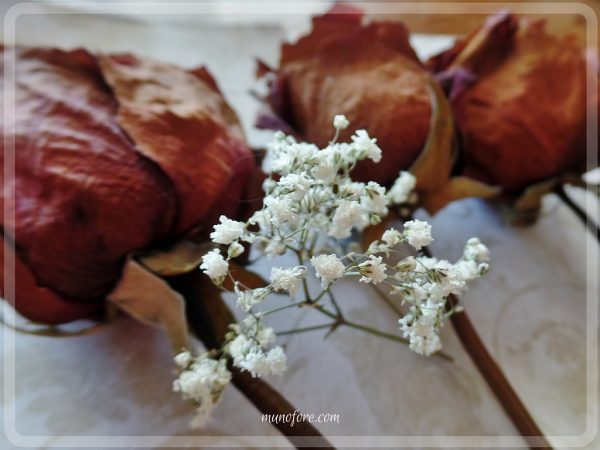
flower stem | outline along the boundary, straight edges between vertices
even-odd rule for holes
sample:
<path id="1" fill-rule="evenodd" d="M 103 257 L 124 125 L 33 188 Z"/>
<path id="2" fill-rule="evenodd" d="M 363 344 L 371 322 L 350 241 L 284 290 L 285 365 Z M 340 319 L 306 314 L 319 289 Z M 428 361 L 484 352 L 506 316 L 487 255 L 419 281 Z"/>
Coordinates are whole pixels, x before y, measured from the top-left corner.
<path id="1" fill-rule="evenodd" d="M 395 305 L 391 299 L 375 285 L 371 284 L 371 285 L 373 289 L 376 293 L 379 298 L 399 317 L 401 317 L 402 313 L 399 308 Z"/>
<path id="2" fill-rule="evenodd" d="M 186 302 L 186 315 L 193 331 L 203 342 L 209 348 L 220 347 L 224 341 L 225 334 L 229 331 L 229 324 L 235 322 L 233 315 L 225 303 L 220 297 L 220 291 L 197 270 L 190 273 L 171 278 L 169 281 L 172 287 L 182 294 Z M 232 367 L 232 382 L 240 392 L 264 414 L 275 415 L 285 415 L 297 413 L 299 410 L 277 391 L 262 379 L 253 377 L 248 373 Z M 283 420 L 273 424 L 296 448 L 334 448 L 322 434 L 308 421 L 297 422 L 293 426 Z"/>
<path id="3" fill-rule="evenodd" d="M 297 302 L 291 303 L 288 304 L 273 308 L 259 314 L 265 316 L 294 307 L 301 307 L 306 305 L 306 301 L 301 301 Z"/>
<path id="4" fill-rule="evenodd" d="M 467 352 L 501 405 L 530 448 L 552 448 L 542 432 L 522 402 L 499 366 L 490 354 L 482 340 L 473 326 L 466 312 L 462 311 L 461 313 L 453 314 L 450 319 L 454 329 L 463 347 Z M 449 308 L 455 308 L 459 302 L 457 297 L 452 294 L 448 298 Z M 425 247 L 423 251 L 425 255 L 431 257 L 431 252 Z"/>
<path id="5" fill-rule="evenodd" d="M 329 317 L 335 319 L 334 325 L 331 327 L 341 326 L 345 326 L 352 328 L 386 339 L 408 345 L 409 341 L 398 335 L 387 333 L 372 327 L 354 322 L 346 319 L 328 310 L 319 304 L 312 304 L 316 310 Z M 449 355 L 442 352 L 437 352 L 432 355 L 449 361 L 453 361 L 453 358 Z"/>
<path id="6" fill-rule="evenodd" d="M 312 326 L 293 329 L 282 331 L 277 331 L 275 334 L 278 336 L 295 334 L 318 330 L 323 329 L 330 328 L 335 325 L 335 322 L 330 323 Z"/>
<path id="7" fill-rule="evenodd" d="M 336 300 L 335 297 L 332 292 L 328 289 L 327 288 L 327 293 L 336 312 L 338 314 L 339 318 L 343 320 L 344 316 L 341 309 Z"/>
<path id="8" fill-rule="evenodd" d="M 600 227 L 588 216 L 586 212 L 571 199 L 565 191 L 563 185 L 558 185 L 555 189 L 556 194 L 565 204 L 588 229 L 596 238 L 600 242 Z"/>

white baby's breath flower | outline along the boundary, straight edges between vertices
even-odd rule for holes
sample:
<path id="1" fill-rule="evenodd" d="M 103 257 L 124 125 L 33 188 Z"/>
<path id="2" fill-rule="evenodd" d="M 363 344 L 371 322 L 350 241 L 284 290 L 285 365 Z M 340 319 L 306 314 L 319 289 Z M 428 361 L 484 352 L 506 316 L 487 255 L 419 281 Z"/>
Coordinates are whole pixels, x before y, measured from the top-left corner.
<path id="1" fill-rule="evenodd" d="M 433 240 L 431 233 L 431 226 L 426 222 L 418 220 L 404 222 L 404 233 L 403 233 L 409 244 L 417 250 L 419 250 L 423 247 L 429 245 Z"/>
<path id="2" fill-rule="evenodd" d="M 286 365 L 285 353 L 281 347 L 275 347 L 267 352 L 263 349 L 274 340 L 274 333 L 269 327 L 259 330 L 263 332 L 263 336 L 257 335 L 255 339 L 248 338 L 245 334 L 239 334 L 229 345 L 228 350 L 235 366 L 250 373 L 254 377 L 260 377 L 270 375 L 278 375 L 285 371 Z"/>
<path id="3" fill-rule="evenodd" d="M 174 359 L 175 363 L 181 368 L 185 368 L 189 365 L 192 360 L 192 356 L 189 351 L 186 350 L 176 355 Z"/>
<path id="4" fill-rule="evenodd" d="M 200 267 L 203 271 L 206 274 L 217 284 L 221 284 L 228 272 L 229 268 L 228 262 L 222 256 L 218 249 L 213 249 L 202 257 L 202 263 Z"/>
<path id="5" fill-rule="evenodd" d="M 385 216 L 388 211 L 387 205 L 388 201 L 385 188 L 375 182 L 371 181 L 365 186 L 365 194 L 361 200 L 361 205 L 370 213 Z"/>
<path id="6" fill-rule="evenodd" d="M 293 207 L 291 200 L 289 198 L 281 197 L 266 196 L 263 201 L 264 204 L 270 216 L 272 224 L 277 225 L 292 222 L 296 219 L 296 212 Z"/>
<path id="7" fill-rule="evenodd" d="M 317 278 L 321 280 L 322 289 L 327 289 L 330 284 L 335 280 L 340 278 L 344 275 L 345 267 L 341 260 L 334 254 L 329 254 L 327 255 L 320 255 L 312 257 L 310 261 L 315 269 Z"/>
<path id="8" fill-rule="evenodd" d="M 339 239 L 343 239 L 349 237 L 353 228 L 360 230 L 364 228 L 368 223 L 363 210 L 359 202 L 352 200 L 341 200 L 338 204 L 337 208 L 332 219 L 332 223 L 328 233 L 331 236 Z"/>
<path id="9" fill-rule="evenodd" d="M 333 125 L 336 129 L 341 130 L 346 129 L 349 125 L 349 120 L 343 115 L 336 115 L 335 117 L 334 115 Z"/>
<path id="10" fill-rule="evenodd" d="M 217 403 L 224 389 L 229 383 L 231 379 L 231 374 L 227 368 L 225 359 L 217 360 L 213 359 L 207 354 L 203 354 L 195 360 L 189 369 L 182 371 L 177 379 L 173 382 L 173 390 L 181 393 L 184 398 L 192 400 L 199 405 L 197 410 L 197 414 L 192 423 L 193 426 L 199 427 L 204 425 L 209 416 L 210 412 Z"/>
<path id="11" fill-rule="evenodd" d="M 392 247 L 397 245 L 402 241 L 402 237 L 401 233 L 397 230 L 393 228 L 391 228 L 386 230 L 383 234 L 381 238 L 387 245 L 387 246 Z"/>
<path id="12" fill-rule="evenodd" d="M 398 321 L 404 337 L 409 339 L 409 345 L 410 349 L 422 355 L 429 356 L 442 348 L 438 333 L 438 321 L 439 311 L 434 308 L 423 308 L 418 316 L 415 311 L 410 312 Z"/>
<path id="13" fill-rule="evenodd" d="M 478 263 L 484 263 L 490 260 L 489 250 L 478 238 L 474 237 L 469 239 L 466 244 L 464 250 L 463 258 L 466 260 L 472 260 Z"/>
<path id="14" fill-rule="evenodd" d="M 385 263 L 383 263 L 381 256 L 371 255 L 368 260 L 358 265 L 359 272 L 362 276 L 359 281 L 367 283 L 379 284 L 385 280 L 387 276 L 385 272 L 387 267 Z"/>
<path id="15" fill-rule="evenodd" d="M 305 172 L 298 174 L 291 173 L 286 175 L 279 180 L 278 186 L 288 191 L 293 194 L 295 199 L 299 200 L 303 198 L 306 193 L 314 182 L 309 178 Z"/>
<path id="16" fill-rule="evenodd" d="M 376 143 L 377 139 L 371 139 L 366 130 L 357 130 L 352 137 L 353 144 L 357 148 L 358 152 L 366 158 L 370 159 L 376 163 L 380 161 L 382 157 L 382 151 Z"/>
<path id="17" fill-rule="evenodd" d="M 244 232 L 245 228 L 245 223 L 232 220 L 221 214 L 219 221 L 222 223 L 214 225 L 214 231 L 210 235 L 211 240 L 216 243 L 228 245 L 240 238 Z"/>
<path id="18" fill-rule="evenodd" d="M 255 305 L 259 303 L 266 298 L 266 296 L 271 292 L 266 288 L 260 288 L 244 290 L 239 290 L 236 284 L 235 288 L 237 296 L 236 301 L 237 305 L 244 311 L 248 311 Z"/>
<path id="19" fill-rule="evenodd" d="M 416 266 L 416 261 L 414 257 L 410 256 L 405 258 L 400 261 L 395 265 L 395 269 L 402 273 L 410 272 L 415 270 Z"/>
<path id="20" fill-rule="evenodd" d="M 262 187 L 263 191 L 267 194 L 269 194 L 274 190 L 277 185 L 277 183 L 274 179 L 270 178 L 266 178 L 262 183 Z"/>
<path id="21" fill-rule="evenodd" d="M 260 326 L 257 332 L 255 337 L 261 347 L 265 348 L 272 344 L 276 340 L 276 335 L 274 331 L 271 327 L 266 327 Z"/>
<path id="22" fill-rule="evenodd" d="M 244 252 L 244 248 L 243 245 L 236 241 L 229 245 L 227 253 L 228 258 L 234 258 L 240 255 Z"/>
<path id="23" fill-rule="evenodd" d="M 302 280 L 306 277 L 307 271 L 306 266 L 296 266 L 296 267 L 285 269 L 273 267 L 271 271 L 271 286 L 276 291 L 285 291 L 289 293 L 291 297 L 294 297 L 297 291 L 302 284 Z"/>
<path id="24" fill-rule="evenodd" d="M 285 372 L 286 368 L 286 356 L 284 351 L 282 347 L 276 346 L 270 350 L 267 354 L 267 363 L 269 367 L 270 375 L 280 375 Z"/>
<path id="25" fill-rule="evenodd" d="M 409 201 L 411 194 L 414 189 L 416 185 L 416 178 L 410 173 L 405 171 L 401 171 L 398 178 L 395 181 L 392 187 L 389 191 L 388 194 L 390 198 L 394 204 L 399 204 L 406 203 Z"/>

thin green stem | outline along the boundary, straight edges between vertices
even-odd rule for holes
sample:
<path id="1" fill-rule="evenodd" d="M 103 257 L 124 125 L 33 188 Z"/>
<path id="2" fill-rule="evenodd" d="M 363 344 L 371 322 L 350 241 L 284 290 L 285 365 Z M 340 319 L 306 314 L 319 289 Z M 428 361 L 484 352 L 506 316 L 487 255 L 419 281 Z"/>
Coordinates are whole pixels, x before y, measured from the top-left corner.
<path id="1" fill-rule="evenodd" d="M 327 288 L 327 293 L 330 299 L 332 304 L 338 315 L 343 321 L 344 317 L 343 313 L 332 292 L 328 289 Z"/>
<path id="2" fill-rule="evenodd" d="M 318 330 L 323 329 L 330 328 L 335 325 L 335 322 L 332 323 L 324 324 L 306 327 L 293 329 L 289 330 L 275 332 L 277 333 L 275 334 L 279 336 L 284 335 L 288 335 L 306 332 Z"/>
<path id="3" fill-rule="evenodd" d="M 302 301 L 296 302 L 280 306 L 260 313 L 263 316 L 265 316 L 281 311 L 294 307 L 301 307 L 306 305 L 306 301 Z"/>
<path id="4" fill-rule="evenodd" d="M 376 293 L 379 298 L 392 310 L 393 310 L 398 317 L 402 317 L 402 313 L 400 310 L 385 293 L 380 290 L 376 285 L 372 284 L 371 285 L 371 286 Z"/>
<path id="5" fill-rule="evenodd" d="M 400 336 L 384 332 L 377 329 L 342 318 L 318 304 L 313 304 L 312 306 L 323 314 L 336 320 L 336 324 L 343 325 L 383 338 L 408 345 L 409 344 L 408 340 Z M 453 361 L 453 358 L 449 355 L 440 351 L 438 351 L 432 355 L 449 361 Z"/>

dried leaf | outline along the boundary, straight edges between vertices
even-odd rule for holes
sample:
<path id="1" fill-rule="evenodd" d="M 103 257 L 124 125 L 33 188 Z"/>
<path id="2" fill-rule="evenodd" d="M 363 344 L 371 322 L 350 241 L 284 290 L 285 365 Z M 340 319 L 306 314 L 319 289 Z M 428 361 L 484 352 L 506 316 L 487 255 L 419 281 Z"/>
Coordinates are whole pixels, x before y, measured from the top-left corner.
<path id="1" fill-rule="evenodd" d="M 552 191 L 559 181 L 557 178 L 530 185 L 511 206 L 508 213 L 510 223 L 517 226 L 530 225 L 536 221 L 540 213 L 543 196 Z"/>
<path id="2" fill-rule="evenodd" d="M 440 188 L 449 178 L 455 158 L 454 145 L 454 124 L 450 105 L 440 87 L 432 78 L 428 86 L 431 101 L 431 123 L 426 143 L 418 158 L 412 165 L 409 170 L 417 178 L 417 191 L 434 191 Z"/>
<path id="3" fill-rule="evenodd" d="M 236 322 L 235 317 L 222 299 L 223 291 L 216 286 L 208 277 L 199 271 L 195 271 L 178 276 L 169 279 L 169 283 L 184 296 L 186 303 L 186 313 L 193 333 L 201 339 L 208 348 L 217 348 L 221 346 L 229 329 L 229 325 Z"/>
<path id="4" fill-rule="evenodd" d="M 498 196 L 502 190 L 498 187 L 494 187 L 470 178 L 461 176 L 450 178 L 441 188 L 436 191 L 426 193 L 420 197 L 420 201 L 423 207 L 431 214 L 435 213 L 451 202 L 457 200 L 470 197 L 487 198 L 492 198 Z"/>
<path id="5" fill-rule="evenodd" d="M 138 257 L 138 259 L 143 266 L 155 273 L 162 276 L 172 276 L 182 274 L 198 268 L 201 263 L 203 255 L 207 253 L 212 245 L 208 244 L 198 244 L 188 241 L 181 241 L 173 247 L 164 251 L 154 251 L 149 254 Z"/>
<path id="6" fill-rule="evenodd" d="M 185 304 L 182 296 L 171 288 L 164 280 L 147 270 L 134 260 L 130 258 L 125 265 L 121 279 L 113 291 L 108 294 L 107 299 L 114 303 L 133 317 L 143 322 L 164 329 L 169 339 L 174 353 L 178 353 L 183 348 L 189 348 L 189 340 L 185 312 Z"/>

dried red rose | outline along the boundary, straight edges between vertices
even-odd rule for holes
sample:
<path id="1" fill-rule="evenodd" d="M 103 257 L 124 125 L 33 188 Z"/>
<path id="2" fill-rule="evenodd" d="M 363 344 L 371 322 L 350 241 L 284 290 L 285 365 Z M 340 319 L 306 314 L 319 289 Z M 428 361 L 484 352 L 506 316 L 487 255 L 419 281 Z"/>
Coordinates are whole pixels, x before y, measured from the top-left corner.
<path id="1" fill-rule="evenodd" d="M 279 68 L 274 71 L 262 64 L 259 68 L 259 77 L 270 73 L 270 93 L 266 99 L 273 114 L 262 115 L 257 122 L 259 126 L 295 132 L 303 139 L 321 146 L 327 145 L 333 136 L 332 121 L 335 114 L 344 114 L 350 121 L 350 127 L 340 136 L 346 140 L 356 129 L 366 129 L 377 141 L 383 152 L 383 160 L 378 164 L 368 161 L 360 162 L 352 176 L 360 180 L 374 180 L 387 185 L 397 177 L 400 170 L 409 168 L 421 153 L 431 132 L 432 109 L 431 76 L 422 65 L 410 45 L 408 31 L 401 22 L 378 22 L 364 23 L 361 11 L 338 4 L 329 13 L 313 19 L 313 28 L 310 34 L 301 38 L 294 44 L 283 44 Z M 443 179 L 448 168 L 442 165 L 436 176 Z"/>
<path id="2" fill-rule="evenodd" d="M 169 244 L 192 230 L 209 228 L 219 213 L 238 216 L 245 185 L 255 167 L 253 157 L 245 145 L 240 123 L 205 68 L 187 71 L 174 66 L 128 55 L 93 55 L 83 50 L 68 51 L 40 48 L 3 49 L 3 69 L 15 67 L 15 127 L 3 123 L 2 136 L 9 145 L 2 148 L 2 154 L 14 152 L 10 143 L 14 141 L 15 176 L 4 180 L 3 202 L 15 211 L 14 217 L 3 217 L 4 245 L 14 250 L 16 259 L 16 309 L 32 320 L 50 323 L 64 322 L 98 311 L 119 277 L 126 255 L 134 250 Z"/>
<path id="3" fill-rule="evenodd" d="M 455 117 L 462 137 L 463 165 L 462 174 L 490 184 L 499 185 L 508 194 L 520 193 L 529 186 L 572 171 L 581 171 L 585 164 L 586 148 L 586 84 L 588 75 L 584 50 L 577 43 L 573 35 L 560 38 L 546 34 L 543 22 L 521 23 L 512 15 L 504 13 L 489 18 L 485 25 L 452 49 L 430 61 L 432 67 L 439 72 L 440 80 L 448 90 Z"/>

